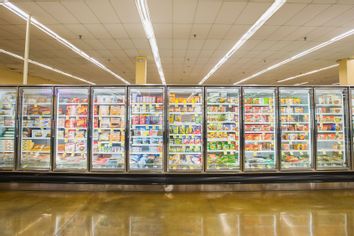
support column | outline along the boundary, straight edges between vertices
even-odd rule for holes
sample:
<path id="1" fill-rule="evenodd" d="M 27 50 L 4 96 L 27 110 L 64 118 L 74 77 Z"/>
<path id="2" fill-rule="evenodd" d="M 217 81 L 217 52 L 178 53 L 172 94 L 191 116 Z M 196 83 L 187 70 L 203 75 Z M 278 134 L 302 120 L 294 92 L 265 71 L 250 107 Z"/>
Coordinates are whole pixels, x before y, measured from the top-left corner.
<path id="1" fill-rule="evenodd" d="M 24 59 L 23 76 L 23 84 L 26 85 L 27 85 L 28 81 L 28 60 L 29 56 L 30 40 L 30 32 L 31 20 L 31 16 L 29 15 L 27 20 L 26 31 L 25 46 Z"/>
<path id="2" fill-rule="evenodd" d="M 136 57 L 136 72 L 135 83 L 141 85 L 143 85 L 147 83 L 147 58 L 142 56 L 138 56 L 140 57 Z"/>
<path id="3" fill-rule="evenodd" d="M 354 58 L 344 58 L 346 59 L 341 59 L 337 61 L 339 64 L 339 84 L 342 85 L 354 85 Z"/>

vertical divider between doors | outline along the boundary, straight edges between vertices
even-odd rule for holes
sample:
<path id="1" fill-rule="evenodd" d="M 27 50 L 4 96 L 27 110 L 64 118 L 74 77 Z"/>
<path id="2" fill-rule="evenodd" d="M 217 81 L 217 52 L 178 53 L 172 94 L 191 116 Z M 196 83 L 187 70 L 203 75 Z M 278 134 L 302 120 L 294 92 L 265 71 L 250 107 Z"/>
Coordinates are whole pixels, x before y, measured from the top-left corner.
<path id="1" fill-rule="evenodd" d="M 127 172 L 128 172 L 129 160 L 129 140 L 130 124 L 129 109 L 130 105 L 129 100 L 129 88 L 127 85 L 125 88 L 125 148 L 125 154 L 124 158 L 125 160 L 124 171 Z"/>
<path id="2" fill-rule="evenodd" d="M 351 170 L 354 170 L 354 156 L 353 151 L 354 153 L 353 147 L 354 143 L 353 142 L 353 138 L 354 136 L 352 132 L 353 132 L 353 105 L 352 100 L 353 98 L 352 93 L 352 89 L 350 86 L 348 90 L 349 95 L 348 99 L 349 109 L 349 118 L 350 122 L 349 127 L 349 136 L 350 154 L 351 166 Z"/>
<path id="3" fill-rule="evenodd" d="M 239 167 L 241 172 L 244 172 L 244 163 L 245 159 L 244 154 L 244 131 L 244 98 L 243 100 L 244 93 L 244 89 L 245 88 L 241 87 L 239 89 L 240 93 L 239 91 L 239 128 L 239 162 L 240 167 Z"/>
<path id="4" fill-rule="evenodd" d="M 280 91 L 279 87 L 276 87 L 275 90 L 275 118 L 276 126 L 275 124 L 276 134 L 275 141 L 276 141 L 275 145 L 276 149 L 276 155 L 275 159 L 276 163 L 276 169 L 277 171 L 281 171 L 281 133 L 280 114 Z"/>
<path id="5" fill-rule="evenodd" d="M 207 89 L 204 85 L 202 88 L 202 108 L 203 106 L 202 113 L 202 124 L 201 129 L 202 127 L 203 140 L 202 138 L 203 143 L 202 148 L 203 148 L 202 153 L 202 172 L 205 173 L 206 173 L 207 169 L 207 112 L 207 106 L 206 91 Z"/>
<path id="6" fill-rule="evenodd" d="M 52 99 L 53 105 L 52 111 L 53 115 L 53 126 L 54 130 L 52 130 L 52 134 L 53 138 L 52 137 L 54 144 L 52 147 L 52 171 L 55 171 L 56 167 L 56 163 L 57 147 L 57 141 L 55 140 L 54 139 L 57 139 L 57 130 L 58 122 L 57 117 L 58 117 L 57 113 L 58 103 L 58 89 L 57 87 L 53 87 L 53 101 Z"/>
<path id="7" fill-rule="evenodd" d="M 309 107 L 311 127 L 310 133 L 311 135 L 311 141 L 310 139 L 311 145 L 311 149 L 312 147 L 311 154 L 311 169 L 314 170 L 316 169 L 316 139 L 315 129 L 316 123 L 315 118 L 316 120 L 315 111 L 315 107 L 314 90 L 312 87 L 309 92 L 309 96 L 310 96 L 309 100 L 310 102 Z"/>
<path id="8" fill-rule="evenodd" d="M 313 92 L 312 101 L 312 105 L 313 113 L 312 111 L 313 127 L 313 154 L 314 152 L 313 159 L 313 169 L 316 170 L 317 170 L 317 129 L 316 108 L 316 100 L 315 95 L 316 97 L 316 91 L 314 87 L 312 90 Z"/>
<path id="9" fill-rule="evenodd" d="M 168 86 L 164 86 L 163 89 L 163 98 L 164 96 L 163 102 L 164 100 L 163 109 L 163 124 L 163 149 L 163 168 L 162 172 L 167 173 L 168 171 L 168 154 L 169 138 L 168 113 L 169 105 Z"/>
<path id="10" fill-rule="evenodd" d="M 50 155 L 50 171 L 53 172 L 54 170 L 54 157 L 55 159 L 54 152 L 55 154 L 54 150 L 56 141 L 55 140 L 56 136 L 54 132 L 55 132 L 56 128 L 56 113 L 54 113 L 55 109 L 56 99 L 55 87 L 50 87 L 51 91 L 52 95 L 51 93 L 52 99 L 51 98 L 52 104 L 52 106 L 51 111 L 52 109 L 51 116 L 51 137 L 50 142 L 51 148 Z"/>
<path id="11" fill-rule="evenodd" d="M 92 150 L 93 146 L 92 138 L 94 125 L 93 127 L 93 114 L 94 98 L 93 100 L 94 93 L 94 89 L 91 85 L 88 89 L 89 94 L 88 95 L 88 116 L 87 143 L 87 172 L 91 172 L 93 168 L 92 166 L 92 162 L 93 152 Z"/>
<path id="12" fill-rule="evenodd" d="M 19 115 L 21 107 L 20 104 L 20 88 L 18 87 L 16 87 L 16 105 L 15 124 L 15 128 L 14 147 L 14 157 L 12 170 L 18 170 L 18 168 L 20 157 L 20 151 L 19 153 L 20 148 L 19 143 L 20 145 L 20 135 L 19 137 L 20 129 L 20 119 Z"/>
<path id="13" fill-rule="evenodd" d="M 352 108 L 351 110 L 352 104 L 352 96 L 350 87 L 346 87 L 348 88 L 345 88 L 346 92 L 346 95 L 344 99 L 343 99 L 345 103 L 345 109 L 347 111 L 343 114 L 348 114 L 346 115 L 350 117 L 345 117 L 345 127 L 347 127 L 344 131 L 345 137 L 346 149 L 347 167 L 351 170 L 353 167 L 353 158 L 352 154 L 353 150 L 352 141 L 353 137 L 352 130 L 353 130 L 352 123 Z"/>

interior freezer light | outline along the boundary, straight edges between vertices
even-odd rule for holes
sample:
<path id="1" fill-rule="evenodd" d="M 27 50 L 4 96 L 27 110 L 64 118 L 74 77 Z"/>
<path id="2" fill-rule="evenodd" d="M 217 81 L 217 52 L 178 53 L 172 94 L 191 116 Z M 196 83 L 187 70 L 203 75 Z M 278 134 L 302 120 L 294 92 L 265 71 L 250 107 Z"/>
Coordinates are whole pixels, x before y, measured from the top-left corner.
<path id="1" fill-rule="evenodd" d="M 267 20 L 285 4 L 286 0 L 275 0 L 274 2 L 267 10 L 252 26 L 234 45 L 217 63 L 203 78 L 198 84 L 201 85 L 211 77 L 227 60 L 238 50 L 246 43 L 248 39 L 252 37 L 258 30 L 258 29 L 262 27 Z"/>
<path id="2" fill-rule="evenodd" d="M 295 60 L 307 55 L 320 49 L 327 46 L 332 44 L 347 37 L 354 35 L 354 29 L 352 29 L 332 38 L 329 40 L 315 46 L 297 54 L 285 60 L 275 64 L 250 76 L 246 78 L 234 83 L 234 85 L 236 85 L 247 81 L 267 72 Z"/>
<path id="3" fill-rule="evenodd" d="M 295 76 L 289 77 L 288 78 L 277 81 L 279 83 L 285 82 L 291 80 L 301 77 L 302 77 L 313 74 L 319 72 L 333 68 L 338 67 L 338 64 L 336 64 L 322 68 L 314 70 L 301 74 Z"/>
<path id="4" fill-rule="evenodd" d="M 79 77 L 63 71 L 58 69 L 44 64 L 30 59 L 27 61 L 30 63 L 51 71 L 61 74 L 65 76 L 70 77 L 77 80 L 93 85 L 95 85 L 95 83 L 89 81 Z M 24 61 L 24 58 L 21 56 L 11 52 L 7 51 L 3 49 L 0 49 L 0 52 L 18 59 Z"/>
<path id="5" fill-rule="evenodd" d="M 146 36 L 149 42 L 153 55 L 154 59 L 159 75 L 161 81 L 163 85 L 166 85 L 166 82 L 162 66 L 156 39 L 155 36 L 154 31 L 151 20 L 148 6 L 146 0 L 135 0 L 137 8 L 145 33 Z"/>
<path id="6" fill-rule="evenodd" d="M 131 84 L 119 75 L 115 73 L 100 62 L 83 51 L 78 48 L 67 40 L 63 38 L 59 35 L 44 25 L 36 19 L 32 17 L 31 18 L 31 24 L 33 25 L 54 39 L 79 55 L 89 61 L 103 70 L 109 73 L 114 77 L 120 80 L 126 84 Z M 29 15 L 21 9 L 12 3 L 7 1 L 1 4 L 3 6 L 23 19 L 26 20 L 28 19 Z"/>
<path id="7" fill-rule="evenodd" d="M 310 83 L 308 82 L 303 82 L 301 83 L 297 83 L 293 85 L 295 86 L 299 86 L 304 85 Z"/>

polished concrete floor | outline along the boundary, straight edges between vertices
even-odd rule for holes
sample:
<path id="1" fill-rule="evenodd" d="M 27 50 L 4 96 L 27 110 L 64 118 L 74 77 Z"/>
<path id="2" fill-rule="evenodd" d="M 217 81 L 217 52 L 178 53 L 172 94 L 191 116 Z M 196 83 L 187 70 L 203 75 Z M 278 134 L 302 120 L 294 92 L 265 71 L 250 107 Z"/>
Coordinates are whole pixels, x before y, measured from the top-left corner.
<path id="1" fill-rule="evenodd" d="M 153 193 L 87 192 L 0 191 L 0 236 L 15 235 L 76 235 L 80 236 L 93 235 L 129 235 L 140 236 L 146 235 L 161 236 L 176 235 L 180 236 L 189 235 L 193 236 L 206 235 L 210 236 L 229 235 L 293 236 L 306 235 L 328 235 L 332 236 L 349 235 L 354 235 L 354 191 L 327 190 L 307 192 L 298 191 L 280 192 L 245 192 L 223 193 Z"/>

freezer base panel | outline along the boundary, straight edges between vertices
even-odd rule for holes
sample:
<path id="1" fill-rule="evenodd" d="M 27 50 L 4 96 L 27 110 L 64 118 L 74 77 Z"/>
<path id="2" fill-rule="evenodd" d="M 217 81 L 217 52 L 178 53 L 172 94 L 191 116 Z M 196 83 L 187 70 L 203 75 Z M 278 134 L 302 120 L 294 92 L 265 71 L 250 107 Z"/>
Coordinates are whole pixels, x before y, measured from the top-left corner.
<path id="1" fill-rule="evenodd" d="M 69 173 L 49 173 L 27 172 L 4 172 L 0 172 L 0 182 L 5 183 L 43 183 L 64 184 L 68 183 L 79 184 L 124 184 L 128 185 L 147 184 L 159 184 L 163 185 L 176 184 L 234 184 L 261 184 L 284 183 L 307 183 L 330 182 L 354 182 L 354 171 L 320 172 L 284 173 L 269 173 L 215 174 L 162 174 L 132 174 L 90 173 L 79 173 L 75 174 Z"/>

